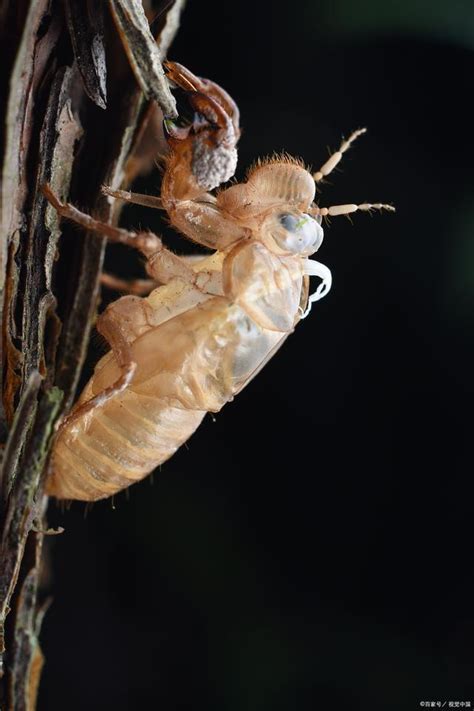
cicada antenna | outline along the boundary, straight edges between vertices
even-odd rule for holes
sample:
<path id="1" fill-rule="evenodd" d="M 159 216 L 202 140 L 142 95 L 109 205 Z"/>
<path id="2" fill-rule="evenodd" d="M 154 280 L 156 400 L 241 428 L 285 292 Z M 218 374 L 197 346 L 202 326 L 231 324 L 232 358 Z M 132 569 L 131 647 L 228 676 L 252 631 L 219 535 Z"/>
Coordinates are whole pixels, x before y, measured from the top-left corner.
<path id="1" fill-rule="evenodd" d="M 367 128 L 364 127 L 353 131 L 347 140 L 343 139 L 338 150 L 332 154 L 328 160 L 323 164 L 319 170 L 314 173 L 312 177 L 314 178 L 316 184 L 321 181 L 333 171 L 342 159 L 343 155 L 350 147 L 355 140 L 361 135 L 367 132 Z"/>

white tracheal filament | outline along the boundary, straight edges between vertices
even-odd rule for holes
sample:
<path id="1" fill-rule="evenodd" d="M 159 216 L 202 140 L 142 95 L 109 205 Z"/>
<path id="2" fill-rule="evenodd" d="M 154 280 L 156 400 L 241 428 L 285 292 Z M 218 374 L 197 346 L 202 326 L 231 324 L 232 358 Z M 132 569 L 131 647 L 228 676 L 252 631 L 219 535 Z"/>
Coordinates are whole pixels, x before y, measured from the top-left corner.
<path id="1" fill-rule="evenodd" d="M 310 312 L 312 307 L 312 304 L 321 299 L 330 291 L 332 284 L 332 274 L 328 267 L 317 261 L 307 259 L 304 264 L 304 274 L 310 276 L 317 276 L 322 280 L 314 293 L 309 296 L 307 308 L 302 314 L 302 318 L 306 318 Z"/>

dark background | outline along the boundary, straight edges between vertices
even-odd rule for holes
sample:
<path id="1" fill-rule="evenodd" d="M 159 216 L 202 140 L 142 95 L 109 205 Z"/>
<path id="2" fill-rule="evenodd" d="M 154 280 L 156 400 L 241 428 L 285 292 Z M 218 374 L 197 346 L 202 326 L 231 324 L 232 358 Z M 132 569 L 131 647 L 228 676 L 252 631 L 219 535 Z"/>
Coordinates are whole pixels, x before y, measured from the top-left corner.
<path id="1" fill-rule="evenodd" d="M 222 84 L 240 104 L 243 128 L 238 178 L 255 158 L 283 149 L 318 167 L 349 131 L 366 124 L 369 128 L 324 187 L 321 204 L 383 200 L 396 204 L 398 213 L 333 219 L 318 257 L 333 270 L 333 288 L 260 375 L 213 420 L 210 415 L 187 445 L 152 478 L 87 512 L 81 503 L 65 513 L 53 508 L 51 522 L 65 526 L 66 533 L 50 542 L 52 604 L 41 635 L 46 659 L 39 709 L 68 711 L 114 709 L 204 709 L 208 711 L 313 711 L 317 709 L 414 710 L 424 701 L 474 701 L 474 605 L 472 597 L 472 311 L 474 292 L 472 97 L 474 14 L 473 2 L 399 1 L 391 9 L 374 0 L 331 0 L 247 3 L 191 0 L 169 57 Z M 139 260 L 130 252 L 114 250 L 106 266 L 124 276 L 140 273 Z M 124 221 L 164 230 L 159 214 L 142 207 L 125 212 Z M 137 187 L 152 192 L 159 183 L 158 172 Z"/>

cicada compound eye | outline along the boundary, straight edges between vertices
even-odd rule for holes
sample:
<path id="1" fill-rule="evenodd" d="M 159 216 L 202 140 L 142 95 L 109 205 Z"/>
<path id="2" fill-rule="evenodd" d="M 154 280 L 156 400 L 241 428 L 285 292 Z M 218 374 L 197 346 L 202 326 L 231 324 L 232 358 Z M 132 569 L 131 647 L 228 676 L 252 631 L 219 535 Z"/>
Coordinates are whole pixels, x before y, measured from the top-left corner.
<path id="1" fill-rule="evenodd" d="M 317 251 L 321 245 L 324 235 L 321 225 L 310 215 L 303 213 L 283 213 L 278 216 L 279 228 L 272 234 L 279 247 L 294 254 L 309 255 Z"/>

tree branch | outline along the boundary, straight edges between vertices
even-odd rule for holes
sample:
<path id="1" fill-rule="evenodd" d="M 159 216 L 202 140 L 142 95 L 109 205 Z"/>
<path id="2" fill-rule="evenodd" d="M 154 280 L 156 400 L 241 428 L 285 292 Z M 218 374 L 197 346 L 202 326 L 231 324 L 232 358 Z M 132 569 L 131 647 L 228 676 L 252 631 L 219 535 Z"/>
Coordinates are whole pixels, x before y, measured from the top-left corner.
<path id="1" fill-rule="evenodd" d="M 11 68 L 9 85 L 0 88 L 8 99 L 6 121 L 2 129 L 2 162 L 0 257 L 0 302 L 2 310 L 2 396 L 0 412 L 0 433 L 5 441 L 0 480 L 0 658 L 5 661 L 0 670 L 0 708 L 34 711 L 42 661 L 38 636 L 43 610 L 38 610 L 38 581 L 46 504 L 42 489 L 57 420 L 70 408 L 80 375 L 97 308 L 104 244 L 99 238 L 81 236 L 70 224 L 61 224 L 40 190 L 47 181 L 62 199 L 77 202 L 88 212 L 106 221 L 118 221 L 120 208 L 101 197 L 100 187 L 103 182 L 117 189 L 128 187 L 127 181 L 149 166 L 140 144 L 148 137 L 150 117 L 172 112 L 174 103 L 157 58 L 165 54 L 178 26 L 183 0 L 168 4 L 160 16 L 158 46 L 154 50 L 141 4 L 134 0 L 110 0 L 115 15 L 120 6 L 120 43 L 110 14 L 101 17 L 101 10 L 92 0 L 60 2 L 56 0 L 3 0 L 0 9 L 5 34 L 6 62 Z M 139 19 L 130 33 L 124 19 L 131 7 Z M 140 66 L 140 85 L 151 100 L 146 100 L 127 62 L 127 55 L 135 74 Z M 161 108 L 150 108 L 157 99 Z"/>

